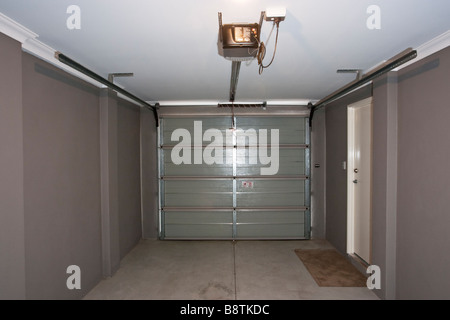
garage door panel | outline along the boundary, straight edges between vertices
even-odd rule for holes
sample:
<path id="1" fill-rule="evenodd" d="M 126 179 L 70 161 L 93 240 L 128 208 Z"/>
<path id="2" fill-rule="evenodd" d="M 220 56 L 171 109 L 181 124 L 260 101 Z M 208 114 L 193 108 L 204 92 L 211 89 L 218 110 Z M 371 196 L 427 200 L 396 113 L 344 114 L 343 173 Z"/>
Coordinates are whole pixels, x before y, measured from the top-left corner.
<path id="1" fill-rule="evenodd" d="M 252 210 L 248 211 L 242 210 L 237 210 L 237 224 L 263 224 L 267 223 L 280 224 L 303 224 L 305 218 L 304 211 L 296 210 L 298 211 L 275 211 L 277 210 L 269 211 L 258 211 Z"/>
<path id="2" fill-rule="evenodd" d="M 305 206 L 304 190 L 305 188 L 305 181 L 301 180 L 259 180 L 257 179 L 249 181 L 248 180 L 238 179 L 237 182 L 237 207 L 294 207 Z"/>
<path id="3" fill-rule="evenodd" d="M 177 224 L 195 224 L 199 225 L 204 224 L 233 224 L 233 210 L 225 211 L 210 211 L 165 211 L 165 223 L 170 225 Z"/>
<path id="4" fill-rule="evenodd" d="M 274 208 L 281 207 L 299 207 L 305 205 L 304 198 L 298 196 L 298 193 L 291 192 L 287 194 L 275 193 L 238 193 L 237 203 L 239 207 L 265 207 L 269 208 L 274 207 Z"/>
<path id="5" fill-rule="evenodd" d="M 232 181 L 222 180 L 188 180 L 184 181 L 172 180 L 168 180 L 164 182 L 165 202 L 165 206 L 170 207 L 232 207 L 233 205 Z"/>
<path id="6" fill-rule="evenodd" d="M 254 224 L 242 225 L 237 225 L 236 238 L 241 239 L 259 239 L 263 238 L 270 239 L 297 239 L 305 236 L 304 233 L 304 224 L 259 224 L 261 225 Z"/>
<path id="7" fill-rule="evenodd" d="M 266 129 L 268 134 L 267 137 L 267 142 L 270 143 L 270 130 L 275 129 L 279 130 L 279 145 L 290 144 L 296 145 L 299 144 L 306 144 L 306 140 L 305 127 L 306 127 L 305 118 L 292 117 L 290 118 L 275 118 L 253 117 L 237 117 L 236 124 L 237 128 L 246 131 L 249 129 L 255 129 L 258 133 L 260 129 Z"/>
<path id="8" fill-rule="evenodd" d="M 310 233 L 309 187 L 309 132 L 308 119 L 303 117 L 235 117 L 235 131 L 229 129 L 232 125 L 231 117 L 169 118 L 162 119 L 160 129 L 160 195 L 160 236 L 164 239 L 308 239 Z M 201 141 L 199 146 L 198 133 L 204 134 L 208 129 L 215 129 L 208 132 L 223 135 L 223 157 L 218 161 L 206 161 L 208 153 L 213 147 L 209 141 Z M 267 130 L 267 149 L 263 150 L 261 145 L 248 145 L 250 138 L 245 138 L 246 146 L 239 144 L 239 134 L 250 136 L 253 141 L 261 142 L 261 129 Z M 170 141 L 173 131 L 182 128 L 180 132 L 188 137 L 183 146 L 177 141 Z M 279 130 L 279 144 L 271 145 L 270 131 L 274 129 Z M 182 157 L 183 161 L 172 161 L 180 150 L 179 156 L 185 156 L 184 152 L 190 153 L 190 157 Z M 194 164 L 194 153 L 201 154 L 201 164 Z M 268 167 L 279 169 L 266 172 L 261 170 Z M 205 154 L 205 147 L 209 148 Z M 195 132 L 197 136 L 194 142 Z"/>
<path id="9" fill-rule="evenodd" d="M 301 148 L 279 148 L 278 172 L 274 175 L 282 176 L 299 175 L 306 175 L 305 164 L 305 149 Z M 236 159 L 237 167 L 237 176 L 256 176 L 261 174 L 261 168 L 266 168 L 274 165 L 273 160 L 268 164 L 261 164 L 259 153 L 255 156 L 250 156 L 251 152 L 249 148 L 237 148 L 237 155 Z M 271 157 L 270 146 L 268 149 L 268 157 Z"/>
<path id="10" fill-rule="evenodd" d="M 164 160 L 163 169 L 164 167 L 164 176 L 229 176 L 233 174 L 233 150 L 228 150 L 224 149 L 223 152 L 222 163 L 216 163 L 208 164 L 204 161 L 202 161 L 202 164 L 194 164 L 194 150 L 190 148 L 191 152 L 191 158 L 190 163 L 187 164 L 183 163 L 179 164 L 175 164 L 172 159 L 172 148 L 164 149 L 163 148 L 162 153 Z"/>
<path id="11" fill-rule="evenodd" d="M 205 225 L 183 224 L 185 225 L 178 224 L 176 225 L 165 225 L 165 238 L 168 239 L 231 239 L 233 234 L 233 230 L 232 225 Z"/>
<path id="12" fill-rule="evenodd" d="M 209 129 L 217 129 L 221 131 L 223 139 L 223 143 L 225 146 L 227 142 L 232 146 L 232 135 L 227 136 L 226 132 L 230 130 L 232 123 L 231 118 L 219 117 L 214 118 L 210 117 L 206 117 L 202 118 L 189 119 L 183 118 L 171 118 L 164 121 L 162 137 L 162 145 L 167 146 L 173 146 L 178 144 L 181 142 L 178 140 L 172 141 L 172 134 L 175 130 L 180 129 L 184 129 L 190 132 L 191 144 L 194 145 L 194 131 L 195 125 L 194 121 L 201 122 L 201 137 L 203 138 L 205 131 Z M 207 141 L 202 143 L 202 145 L 208 145 L 211 141 Z"/>

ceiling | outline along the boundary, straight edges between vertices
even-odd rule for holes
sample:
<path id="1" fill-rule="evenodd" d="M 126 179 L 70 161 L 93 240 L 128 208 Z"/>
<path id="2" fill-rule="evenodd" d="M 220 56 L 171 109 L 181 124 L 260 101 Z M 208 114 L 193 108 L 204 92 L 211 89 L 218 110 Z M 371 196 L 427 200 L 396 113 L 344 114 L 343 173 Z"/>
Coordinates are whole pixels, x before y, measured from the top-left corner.
<path id="1" fill-rule="evenodd" d="M 285 101 L 318 100 L 355 79 L 355 74 L 337 74 L 336 69 L 369 69 L 409 47 L 417 47 L 450 29 L 450 1 L 446 0 L 302 0 L 127 0 L 0 0 L 0 12 L 38 34 L 41 42 L 61 52 L 106 78 L 110 72 L 134 72 L 133 78 L 116 78 L 116 83 L 144 100 L 153 102 L 228 101 L 232 63 L 218 54 L 218 12 L 223 12 L 223 23 L 241 22 L 258 23 L 261 12 L 270 7 L 286 7 L 286 20 L 280 23 L 278 46 L 274 63 L 259 76 L 257 62 L 242 63 L 237 90 L 236 101 Z M 71 14 L 66 11 L 70 5 L 78 5 L 81 10 L 81 29 L 70 30 L 65 24 Z M 381 29 L 370 30 L 366 24 L 371 15 L 367 10 L 369 6 L 376 4 L 381 10 Z M 267 44 L 266 63 L 270 61 L 274 46 L 274 34 Z M 261 39 L 265 41 L 271 32 L 271 23 L 264 22 Z"/>

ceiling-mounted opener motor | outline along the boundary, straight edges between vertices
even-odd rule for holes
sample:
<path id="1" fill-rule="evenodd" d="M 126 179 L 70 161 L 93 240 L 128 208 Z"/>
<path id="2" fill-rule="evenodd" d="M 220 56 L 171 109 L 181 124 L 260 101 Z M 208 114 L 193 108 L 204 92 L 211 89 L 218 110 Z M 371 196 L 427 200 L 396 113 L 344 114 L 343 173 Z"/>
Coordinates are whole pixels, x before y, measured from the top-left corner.
<path id="1" fill-rule="evenodd" d="M 219 26 L 219 54 L 231 61 L 243 61 L 252 60 L 256 58 L 262 42 L 260 38 L 263 21 L 273 22 L 274 26 L 278 26 L 280 22 L 285 20 L 286 12 L 286 8 L 269 8 L 261 12 L 259 23 L 240 23 L 222 24 L 222 13 L 218 12 Z"/>
<path id="2" fill-rule="evenodd" d="M 271 8 L 261 12 L 259 23 L 242 23 L 222 24 L 222 13 L 218 12 L 219 26 L 219 39 L 218 44 L 219 54 L 225 58 L 232 61 L 232 69 L 230 85 L 230 101 L 234 103 L 241 62 L 251 60 L 258 58 L 259 72 L 261 74 L 263 69 L 271 65 L 274 59 L 277 44 L 278 36 L 279 23 L 285 19 L 286 13 L 286 8 Z M 268 65 L 263 65 L 263 60 L 266 52 L 266 48 L 264 44 L 260 39 L 262 25 L 264 20 L 273 22 L 277 27 L 277 33 L 274 54 L 271 61 Z"/>
<path id="3" fill-rule="evenodd" d="M 232 62 L 232 66 L 229 98 L 230 102 L 234 102 L 239 75 L 241 62 L 255 59 L 257 55 L 260 40 L 259 40 L 262 21 L 265 12 L 261 12 L 261 16 L 260 23 L 244 23 L 222 24 L 222 13 L 218 12 L 219 28 L 219 33 L 218 46 L 219 54 Z"/>
<path id="4" fill-rule="evenodd" d="M 218 12 L 219 24 L 219 54 L 225 58 L 232 61 L 245 61 L 254 59 L 256 56 L 260 40 L 259 40 L 262 21 L 265 12 L 261 12 L 261 16 L 260 23 L 242 23 L 222 24 L 222 13 Z"/>

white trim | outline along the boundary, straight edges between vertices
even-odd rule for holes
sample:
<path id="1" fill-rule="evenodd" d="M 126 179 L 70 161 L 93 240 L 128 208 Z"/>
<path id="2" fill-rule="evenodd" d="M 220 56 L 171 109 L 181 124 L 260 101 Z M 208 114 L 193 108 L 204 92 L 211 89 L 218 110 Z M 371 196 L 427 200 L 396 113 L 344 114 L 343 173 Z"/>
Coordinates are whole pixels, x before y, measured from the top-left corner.
<path id="1" fill-rule="evenodd" d="M 348 149 L 346 169 L 347 171 L 347 254 L 354 254 L 354 206 L 352 205 L 354 202 L 354 184 L 352 181 L 352 177 L 349 168 L 354 168 L 354 140 L 355 134 L 354 130 L 355 114 L 355 108 L 351 106 L 347 106 L 347 123 L 348 121 L 347 129 L 347 133 Z"/>
<path id="2" fill-rule="evenodd" d="M 5 15 L 0 12 L 0 31 L 10 37 L 22 43 L 23 43 L 28 39 L 33 38 L 33 39 L 38 37 L 38 35 Z"/>
<path id="3" fill-rule="evenodd" d="M 448 31 L 421 45 L 416 49 L 417 53 L 417 58 L 413 59 L 393 70 L 394 71 L 398 71 L 406 67 L 411 64 L 427 57 L 449 46 L 450 46 L 450 29 Z"/>
<path id="4" fill-rule="evenodd" d="M 26 39 L 26 41 L 22 43 L 22 49 L 27 52 L 41 59 L 46 61 L 55 66 L 73 75 L 78 78 L 83 80 L 97 87 L 102 88 L 106 88 L 106 86 L 101 83 L 82 73 L 61 62 L 55 58 L 55 54 L 56 50 L 50 47 L 36 39 Z"/>
<path id="5" fill-rule="evenodd" d="M 106 86 L 74 69 L 62 63 L 54 57 L 56 50 L 38 40 L 37 39 L 38 35 L 10 18 L 1 13 L 0 14 L 0 31 L 15 40 L 16 40 L 22 44 L 22 50 L 50 63 L 55 66 L 75 76 L 100 88 L 106 88 Z"/>
<path id="6" fill-rule="evenodd" d="M 207 100 L 175 100 L 171 101 L 167 100 L 166 101 L 158 101 L 161 106 L 171 107 L 194 106 L 217 106 L 217 104 L 222 103 L 229 104 L 229 101 Z M 267 100 L 266 102 L 268 106 L 307 106 L 310 102 L 313 103 L 317 102 L 317 100 L 310 100 L 303 99 L 299 100 Z M 262 101 L 257 102 L 253 101 L 235 101 L 234 104 L 261 104 Z M 152 104 L 157 101 L 145 101 L 148 103 Z"/>
<path id="7" fill-rule="evenodd" d="M 392 70 L 394 71 L 398 71 L 412 64 L 449 46 L 450 46 L 450 29 L 442 34 L 421 45 L 415 49 L 417 52 L 417 57 Z M 387 61 L 388 60 L 384 60 L 379 63 L 365 70 L 362 74 L 366 74 L 368 73 Z"/>
<path id="8" fill-rule="evenodd" d="M 319 100 L 307 100 L 303 99 L 301 100 L 267 100 L 267 105 L 280 106 L 306 106 L 310 103 L 315 103 Z"/>
<path id="9" fill-rule="evenodd" d="M 355 217 L 354 206 L 354 189 L 355 185 L 353 182 L 354 177 L 352 173 L 354 166 L 355 150 L 354 146 L 355 132 L 354 123 L 355 125 L 355 111 L 356 109 L 370 105 L 373 107 L 373 99 L 374 98 L 370 97 L 365 99 L 349 105 L 347 107 L 347 115 L 348 119 L 347 132 L 348 149 L 347 162 L 347 232 L 347 254 L 355 254 L 355 246 L 354 248 L 355 240 L 354 234 L 355 228 L 354 221 Z"/>
<path id="10" fill-rule="evenodd" d="M 220 102 L 219 101 L 213 100 L 196 100 L 198 101 L 192 100 L 175 100 L 171 101 L 168 100 L 164 101 L 146 101 L 147 103 L 152 104 L 159 102 L 160 106 L 171 106 L 175 107 L 182 106 L 218 106 L 216 105 Z"/>
<path id="11" fill-rule="evenodd" d="M 117 92 L 117 97 L 122 99 L 123 100 L 127 101 L 137 106 L 143 107 L 143 105 L 132 99 L 119 92 Z M 116 83 L 113 84 L 117 85 Z M 107 87 L 105 86 L 104 86 L 105 88 Z"/>

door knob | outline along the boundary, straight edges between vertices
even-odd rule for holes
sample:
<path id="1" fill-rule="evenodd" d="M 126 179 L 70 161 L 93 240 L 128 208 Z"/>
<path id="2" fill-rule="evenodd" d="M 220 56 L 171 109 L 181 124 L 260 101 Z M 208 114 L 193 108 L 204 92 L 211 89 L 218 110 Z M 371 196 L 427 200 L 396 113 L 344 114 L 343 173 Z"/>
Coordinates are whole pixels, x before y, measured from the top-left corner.
<path id="1" fill-rule="evenodd" d="M 354 173 L 358 173 L 359 171 L 356 167 L 354 170 Z"/>
<path id="2" fill-rule="evenodd" d="M 358 182 L 358 180 L 356 179 L 352 181 L 354 182 L 353 183 L 357 184 Z"/>

